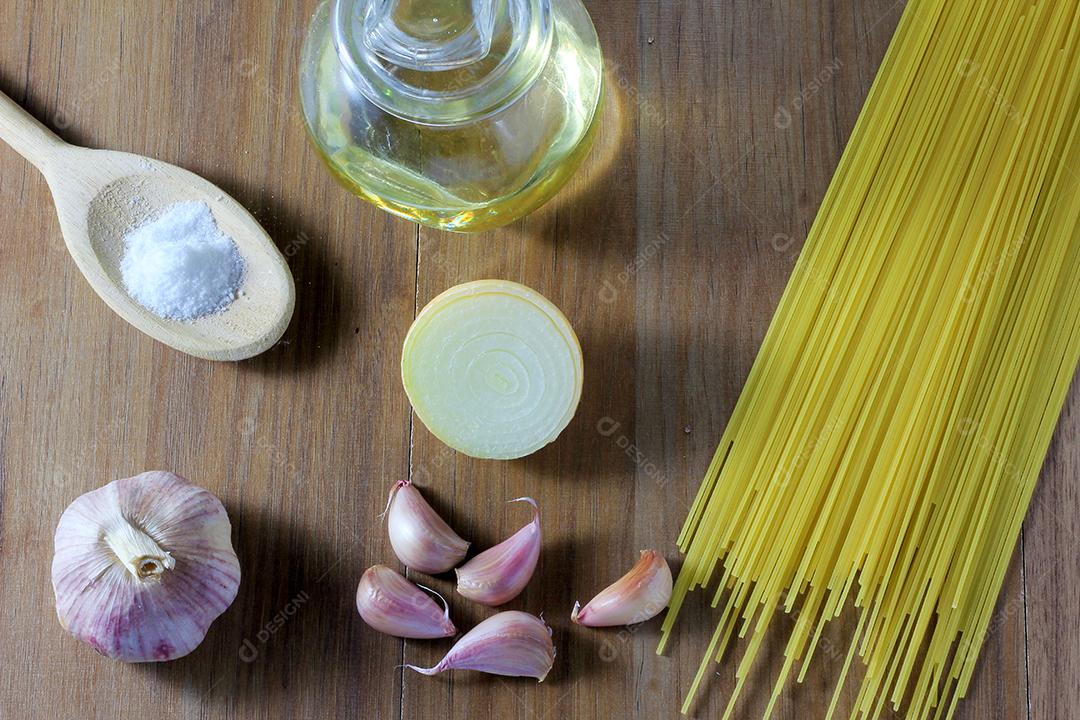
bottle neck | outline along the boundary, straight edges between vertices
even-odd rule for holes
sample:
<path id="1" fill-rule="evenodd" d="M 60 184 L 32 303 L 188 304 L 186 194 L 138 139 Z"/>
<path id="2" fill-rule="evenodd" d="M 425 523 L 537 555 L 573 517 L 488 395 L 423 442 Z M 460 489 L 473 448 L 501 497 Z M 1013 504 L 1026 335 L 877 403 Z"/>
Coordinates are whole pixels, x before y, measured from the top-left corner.
<path id="1" fill-rule="evenodd" d="M 342 65 L 364 97 L 383 110 L 408 121 L 430 125 L 456 125 L 483 119 L 515 101 L 531 86 L 545 66 L 552 43 L 550 0 L 334 0 L 332 19 L 333 40 Z"/>
<path id="2" fill-rule="evenodd" d="M 495 0 L 369 0 L 361 23 L 364 34 L 362 40 L 379 59 L 390 65 L 418 71 L 445 71 L 467 66 L 482 60 L 490 53 L 498 4 Z"/>

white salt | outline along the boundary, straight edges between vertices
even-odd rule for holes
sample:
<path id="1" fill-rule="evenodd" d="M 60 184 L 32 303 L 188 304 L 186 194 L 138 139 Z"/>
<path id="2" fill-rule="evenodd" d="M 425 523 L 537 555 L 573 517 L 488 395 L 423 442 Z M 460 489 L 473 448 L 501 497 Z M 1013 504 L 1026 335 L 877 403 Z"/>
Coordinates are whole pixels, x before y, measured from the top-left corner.
<path id="1" fill-rule="evenodd" d="M 125 236 L 125 253 L 120 266 L 123 282 L 129 294 L 143 306 L 164 319 L 191 320 L 221 311 L 236 299 L 244 275 L 244 264 L 235 242 L 217 227 L 209 207 L 205 203 L 192 201 L 173 204 L 157 219 L 132 231 Z"/>

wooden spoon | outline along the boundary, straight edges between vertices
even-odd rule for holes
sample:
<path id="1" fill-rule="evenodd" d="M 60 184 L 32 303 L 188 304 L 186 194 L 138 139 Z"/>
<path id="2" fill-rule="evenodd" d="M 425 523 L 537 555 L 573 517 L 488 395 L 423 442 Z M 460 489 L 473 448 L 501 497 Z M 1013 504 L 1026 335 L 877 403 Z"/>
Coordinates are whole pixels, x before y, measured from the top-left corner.
<path id="1" fill-rule="evenodd" d="M 5 95 L 0 92 L 0 137 L 42 172 L 52 192 L 64 239 L 70 254 L 93 289 L 117 314 L 146 334 L 182 352 L 210 360 L 238 360 L 257 355 L 276 343 L 290 322 L 295 302 L 294 280 L 283 257 L 259 223 L 242 206 L 210 182 L 176 166 L 134 154 L 82 148 L 64 142 Z M 234 240 L 245 263 L 245 276 L 237 299 L 220 312 L 190 321 L 163 319 L 141 305 L 127 293 L 121 279 L 120 264 L 124 250 L 124 237 L 128 232 L 160 215 L 167 207 L 182 201 L 201 201 L 208 205 L 220 230 Z"/>

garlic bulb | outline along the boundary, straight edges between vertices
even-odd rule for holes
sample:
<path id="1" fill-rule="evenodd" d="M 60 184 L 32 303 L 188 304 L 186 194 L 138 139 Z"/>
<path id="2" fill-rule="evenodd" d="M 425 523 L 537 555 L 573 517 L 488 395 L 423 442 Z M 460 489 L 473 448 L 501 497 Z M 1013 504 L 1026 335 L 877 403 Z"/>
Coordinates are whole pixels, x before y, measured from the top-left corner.
<path id="1" fill-rule="evenodd" d="M 551 637 L 551 630 L 541 619 L 527 613 L 516 611 L 505 611 L 486 619 L 462 637 L 436 666 L 424 669 L 410 664 L 405 666 L 426 675 L 433 675 L 451 669 L 474 670 L 491 674 L 516 677 L 533 677 L 542 682 L 554 664 L 555 650 Z"/>
<path id="2" fill-rule="evenodd" d="M 440 598 L 445 607 L 439 608 L 434 601 L 417 586 L 392 569 L 384 565 L 374 565 L 365 572 L 359 584 L 356 599 L 358 611 L 365 622 L 376 630 L 396 637 L 422 639 L 449 637 L 455 635 L 457 631 L 449 616 L 449 608 L 442 596 L 429 590 Z"/>
<path id="3" fill-rule="evenodd" d="M 201 643 L 211 623 L 228 608 L 236 596 L 240 580 L 240 567 L 230 541 L 231 526 L 224 507 L 214 495 L 169 472 L 155 471 L 116 481 L 78 497 L 63 513 L 56 530 L 52 577 L 59 620 L 68 632 L 108 657 L 128 662 L 167 661 L 188 654 Z"/>
<path id="4" fill-rule="evenodd" d="M 392 488 L 388 502 L 388 530 L 392 548 L 399 559 L 409 568 L 431 574 L 446 572 L 454 567 L 465 557 L 469 543 L 460 538 L 433 509 L 409 480 L 400 481 Z"/>
<path id="5" fill-rule="evenodd" d="M 539 556 L 541 537 L 539 509 L 535 500 L 525 497 L 510 502 L 527 502 L 535 508 L 533 520 L 503 542 L 479 554 L 457 570 L 457 592 L 468 599 L 489 606 L 501 605 L 513 599 L 523 590 L 533 575 Z"/>
<path id="6" fill-rule="evenodd" d="M 663 556 L 652 550 L 644 550 L 636 565 L 627 573 L 613 584 L 599 593 L 583 608 L 576 602 L 570 618 L 574 622 L 586 626 L 601 627 L 636 624 L 651 619 L 667 606 L 671 598 L 673 584 L 670 569 Z"/>

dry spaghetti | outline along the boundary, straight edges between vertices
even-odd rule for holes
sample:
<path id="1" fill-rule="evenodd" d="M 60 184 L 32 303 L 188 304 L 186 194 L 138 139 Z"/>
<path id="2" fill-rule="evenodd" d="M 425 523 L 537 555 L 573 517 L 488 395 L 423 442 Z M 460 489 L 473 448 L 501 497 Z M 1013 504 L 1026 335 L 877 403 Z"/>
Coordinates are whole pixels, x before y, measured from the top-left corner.
<path id="1" fill-rule="evenodd" d="M 686 556 L 663 629 L 662 652 L 687 592 L 717 582 L 712 604 L 723 610 L 683 709 L 686 713 L 711 663 L 721 661 L 735 634 L 748 639 L 725 717 L 730 717 L 775 611 L 797 613 L 768 711 L 792 676 L 802 680 L 827 622 L 853 603 L 860 618 L 838 678 L 838 692 L 856 656 L 864 666 L 852 717 L 877 717 L 887 703 L 915 718 L 949 718 L 966 689 L 1080 351 L 1080 4 L 1041 0 L 910 0 L 680 537 Z"/>

